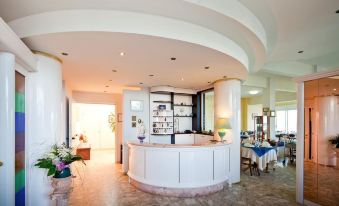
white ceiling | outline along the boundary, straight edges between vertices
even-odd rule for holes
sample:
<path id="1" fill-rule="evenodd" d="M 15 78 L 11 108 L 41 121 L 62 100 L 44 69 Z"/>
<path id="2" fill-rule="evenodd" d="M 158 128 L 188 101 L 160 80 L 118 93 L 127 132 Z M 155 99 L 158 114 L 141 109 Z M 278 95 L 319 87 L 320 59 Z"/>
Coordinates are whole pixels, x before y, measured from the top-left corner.
<path id="1" fill-rule="evenodd" d="M 23 41 L 32 49 L 46 52 L 60 57 L 63 61 L 63 77 L 73 90 L 83 91 L 120 93 L 124 88 L 139 86 L 144 87 L 160 85 L 170 85 L 182 88 L 202 88 L 214 81 L 222 78 L 225 76 L 238 78 L 246 76 L 246 69 L 236 60 L 226 55 L 211 49 L 193 44 L 180 41 L 142 35 L 121 33 L 99 32 L 74 32 L 70 33 L 61 33 L 30 37 Z M 69 56 L 62 56 L 61 52 L 67 52 Z M 120 52 L 124 52 L 126 56 L 120 56 Z M 175 61 L 170 60 L 171 57 L 177 57 Z M 205 70 L 204 66 L 209 66 L 211 69 Z M 117 72 L 111 72 L 114 68 Z M 150 74 L 156 75 L 150 78 Z"/>
<path id="2" fill-rule="evenodd" d="M 266 73 L 291 77 L 308 74 L 317 71 L 339 69 L 339 15 L 334 12 L 339 9 L 339 0 L 287 0 L 283 1 L 261 0 L 216 0 L 212 1 L 180 0 L 165 0 L 161 1 L 143 0 L 136 1 L 124 0 L 99 0 L 94 3 L 90 0 L 62 0 L 56 1 L 32 0 L 28 1 L 14 0 L 0 0 L 0 16 L 8 22 L 31 15 L 54 11 L 78 9 L 115 10 L 130 11 L 162 16 L 187 22 L 209 29 L 231 39 L 241 47 L 248 55 L 250 64 L 253 68 L 250 72 L 259 74 Z M 91 32 L 47 34 L 28 37 L 24 39 L 29 47 L 58 55 L 62 50 L 71 53 L 68 57 L 58 56 L 64 60 L 64 78 L 72 85 L 72 89 L 77 90 L 102 91 L 107 79 L 114 79 L 108 92 L 118 92 L 126 86 L 139 86 L 138 82 L 142 81 L 147 86 L 159 84 L 169 84 L 175 86 L 189 88 L 199 88 L 206 87 L 207 82 L 218 79 L 224 75 L 238 75 L 242 68 L 236 61 L 228 56 L 202 46 L 156 37 L 128 34 Z M 242 10 L 231 10 L 239 1 L 250 11 Z M 166 60 L 175 54 L 178 59 L 175 63 Z M 113 74 L 108 71 L 116 65 L 118 72 Z M 117 55 L 122 49 L 127 55 L 122 58 Z M 202 69 L 207 63 L 212 69 L 208 71 Z M 147 76 L 153 72 L 156 76 L 152 78 Z M 241 12 L 244 16 L 234 16 Z M 305 53 L 299 54 L 300 49 Z M 251 28 L 248 23 L 253 23 Z M 184 81 L 180 80 L 183 75 Z M 262 26 L 264 33 L 260 30 Z"/>

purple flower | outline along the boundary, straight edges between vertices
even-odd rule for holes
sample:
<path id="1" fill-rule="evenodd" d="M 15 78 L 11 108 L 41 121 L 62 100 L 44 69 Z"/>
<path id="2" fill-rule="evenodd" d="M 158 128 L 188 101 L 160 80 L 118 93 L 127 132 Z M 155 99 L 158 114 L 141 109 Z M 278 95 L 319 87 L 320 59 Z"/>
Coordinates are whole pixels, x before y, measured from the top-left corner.
<path id="1" fill-rule="evenodd" d="M 67 166 L 64 162 L 60 161 L 56 164 L 56 169 L 59 171 L 61 171 L 66 168 L 70 166 L 68 164 Z"/>

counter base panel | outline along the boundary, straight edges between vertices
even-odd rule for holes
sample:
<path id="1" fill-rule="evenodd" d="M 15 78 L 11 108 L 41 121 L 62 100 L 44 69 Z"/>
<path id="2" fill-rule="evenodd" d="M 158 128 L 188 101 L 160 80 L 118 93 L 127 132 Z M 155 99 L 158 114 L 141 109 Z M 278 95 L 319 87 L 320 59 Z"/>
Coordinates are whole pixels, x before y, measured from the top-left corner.
<path id="1" fill-rule="evenodd" d="M 148 193 L 160 195 L 164 196 L 181 197 L 197 197 L 207 195 L 218 192 L 218 191 L 222 190 L 225 185 L 226 185 L 227 181 L 222 182 L 214 185 L 204 187 L 192 188 L 174 188 L 162 187 L 154 186 L 142 183 L 130 177 L 130 184 L 140 190 Z"/>

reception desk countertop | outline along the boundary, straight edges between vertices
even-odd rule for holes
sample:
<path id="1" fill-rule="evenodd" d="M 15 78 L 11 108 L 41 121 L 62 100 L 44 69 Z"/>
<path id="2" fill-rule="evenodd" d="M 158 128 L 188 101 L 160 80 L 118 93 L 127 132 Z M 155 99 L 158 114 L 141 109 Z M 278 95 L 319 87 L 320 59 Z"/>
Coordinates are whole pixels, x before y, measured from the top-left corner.
<path id="1" fill-rule="evenodd" d="M 205 147 L 216 147 L 228 145 L 230 144 L 226 142 L 223 143 L 219 142 L 215 142 L 200 144 L 167 144 L 149 143 L 140 143 L 137 141 L 132 141 L 128 142 L 128 145 L 140 146 L 145 147 L 149 147 L 166 148 L 188 148 Z"/>

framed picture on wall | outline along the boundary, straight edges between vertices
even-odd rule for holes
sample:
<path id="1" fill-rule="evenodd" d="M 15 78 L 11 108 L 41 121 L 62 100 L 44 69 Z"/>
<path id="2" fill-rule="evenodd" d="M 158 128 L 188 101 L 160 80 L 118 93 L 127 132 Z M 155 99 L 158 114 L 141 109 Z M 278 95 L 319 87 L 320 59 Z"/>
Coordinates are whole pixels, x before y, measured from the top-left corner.
<path id="1" fill-rule="evenodd" d="M 139 112 L 143 111 L 143 101 L 137 100 L 131 100 L 130 105 L 131 112 L 132 111 Z"/>

